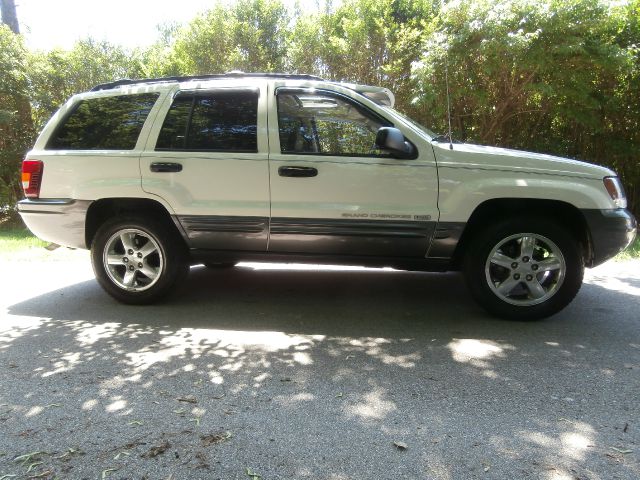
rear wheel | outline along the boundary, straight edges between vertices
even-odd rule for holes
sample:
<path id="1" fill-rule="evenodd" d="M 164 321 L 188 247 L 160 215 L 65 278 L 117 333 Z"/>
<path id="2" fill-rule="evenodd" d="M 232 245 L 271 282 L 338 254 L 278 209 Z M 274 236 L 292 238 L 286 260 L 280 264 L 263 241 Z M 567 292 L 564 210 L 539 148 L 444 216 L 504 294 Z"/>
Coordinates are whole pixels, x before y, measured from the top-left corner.
<path id="1" fill-rule="evenodd" d="M 540 218 L 515 219 L 490 226 L 471 241 L 466 252 L 464 270 L 468 286 L 475 300 L 490 313 L 507 319 L 534 320 L 544 318 L 554 314 L 570 303 L 578 292 L 583 279 L 584 265 L 579 245 L 567 230 L 556 224 Z"/>
<path id="2" fill-rule="evenodd" d="M 178 235 L 159 222 L 136 217 L 121 219 L 112 219 L 101 226 L 96 233 L 91 250 L 92 264 L 97 279 L 104 290 L 119 301 L 130 304 L 145 304 L 154 302 L 169 294 L 177 282 L 186 276 L 188 269 L 186 258 L 186 250 Z"/>

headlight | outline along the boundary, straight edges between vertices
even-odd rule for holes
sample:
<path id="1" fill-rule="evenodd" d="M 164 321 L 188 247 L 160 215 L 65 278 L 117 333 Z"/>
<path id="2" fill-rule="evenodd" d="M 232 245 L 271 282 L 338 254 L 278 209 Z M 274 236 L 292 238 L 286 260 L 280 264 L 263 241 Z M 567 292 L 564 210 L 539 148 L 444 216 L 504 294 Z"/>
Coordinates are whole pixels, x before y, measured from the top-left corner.
<path id="1" fill-rule="evenodd" d="M 618 208 L 627 208 L 627 202 L 624 190 L 622 185 L 618 177 L 604 177 L 603 181 L 606 189 L 610 196 L 613 201 L 614 205 Z"/>

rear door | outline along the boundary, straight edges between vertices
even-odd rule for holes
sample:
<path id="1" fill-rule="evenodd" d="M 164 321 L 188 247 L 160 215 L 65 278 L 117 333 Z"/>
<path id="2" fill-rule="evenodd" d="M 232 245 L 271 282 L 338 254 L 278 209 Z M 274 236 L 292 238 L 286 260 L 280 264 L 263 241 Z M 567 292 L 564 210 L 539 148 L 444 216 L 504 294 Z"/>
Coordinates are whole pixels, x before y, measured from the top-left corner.
<path id="1" fill-rule="evenodd" d="M 167 98 L 153 128 L 140 162 L 143 188 L 148 193 L 159 196 L 170 205 L 187 234 L 192 248 L 265 251 L 267 246 L 269 213 L 268 146 L 266 131 L 266 99 L 264 85 L 244 85 L 178 91 Z"/>
<path id="2" fill-rule="evenodd" d="M 357 99 L 336 91 L 317 89 L 293 88 L 284 86 L 276 89 L 269 112 L 270 148 L 271 221 L 269 251 L 328 254 L 333 255 L 362 255 L 424 258 L 437 221 L 437 171 L 432 149 L 411 132 L 403 132 L 408 140 L 416 145 L 418 153 L 414 159 L 396 159 L 375 148 L 376 133 L 381 126 L 394 126 L 401 128 Z"/>

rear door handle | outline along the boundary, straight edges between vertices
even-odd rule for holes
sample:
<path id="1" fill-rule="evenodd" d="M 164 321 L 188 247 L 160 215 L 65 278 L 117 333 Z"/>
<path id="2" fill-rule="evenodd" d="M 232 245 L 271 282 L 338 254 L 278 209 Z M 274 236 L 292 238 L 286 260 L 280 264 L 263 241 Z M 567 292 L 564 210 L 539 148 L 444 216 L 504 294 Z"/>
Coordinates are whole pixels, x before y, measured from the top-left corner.
<path id="1" fill-rule="evenodd" d="M 155 162 L 150 164 L 150 170 L 153 172 L 178 172 L 182 171 L 182 164 L 177 163 L 163 162 Z"/>
<path id="2" fill-rule="evenodd" d="M 312 167 L 290 166 L 283 166 L 278 168 L 278 174 L 283 177 L 314 177 L 318 175 L 318 170 Z"/>

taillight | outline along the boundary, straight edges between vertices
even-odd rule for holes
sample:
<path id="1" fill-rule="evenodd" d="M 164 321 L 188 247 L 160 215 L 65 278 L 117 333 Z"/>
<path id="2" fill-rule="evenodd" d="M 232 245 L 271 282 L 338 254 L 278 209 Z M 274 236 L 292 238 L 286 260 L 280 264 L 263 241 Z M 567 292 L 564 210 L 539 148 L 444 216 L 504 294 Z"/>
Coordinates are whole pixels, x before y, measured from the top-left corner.
<path id="1" fill-rule="evenodd" d="M 618 208 L 627 208 L 627 203 L 625 194 L 624 189 L 618 177 L 604 177 L 603 181 L 606 189 L 610 196 L 613 201 L 614 205 Z"/>
<path id="2" fill-rule="evenodd" d="M 29 159 L 23 161 L 22 168 L 22 184 L 26 198 L 38 198 L 39 195 L 43 169 L 43 162 L 39 160 L 27 160 Z"/>

